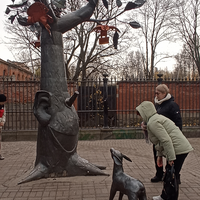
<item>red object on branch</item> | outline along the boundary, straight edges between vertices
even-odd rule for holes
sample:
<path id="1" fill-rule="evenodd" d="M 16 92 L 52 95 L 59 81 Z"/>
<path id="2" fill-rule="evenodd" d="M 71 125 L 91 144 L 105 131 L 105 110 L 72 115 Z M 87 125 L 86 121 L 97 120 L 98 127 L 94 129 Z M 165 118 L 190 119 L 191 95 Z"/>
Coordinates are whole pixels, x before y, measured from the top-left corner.
<path id="1" fill-rule="evenodd" d="M 41 45 L 40 44 L 40 40 L 37 40 L 30 43 L 34 44 L 34 46 L 35 48 L 39 48 Z"/>
<path id="2" fill-rule="evenodd" d="M 4 109 L 0 109 L 0 117 L 1 119 L 4 113 Z"/>
<path id="3" fill-rule="evenodd" d="M 98 33 L 100 33 L 99 44 L 108 44 L 109 42 L 109 37 L 107 37 L 107 31 L 110 30 L 114 30 L 120 32 L 119 29 L 113 26 L 103 25 L 98 25 L 91 31 L 94 31 Z"/>
<path id="4" fill-rule="evenodd" d="M 44 25 L 48 32 L 51 34 L 50 29 L 51 28 L 49 24 L 47 23 L 53 23 L 53 21 L 52 17 L 47 14 L 49 10 L 43 3 L 37 2 L 33 4 L 32 4 L 27 11 L 28 17 L 28 22 L 29 24 L 33 24 L 37 22 L 39 22 Z"/>

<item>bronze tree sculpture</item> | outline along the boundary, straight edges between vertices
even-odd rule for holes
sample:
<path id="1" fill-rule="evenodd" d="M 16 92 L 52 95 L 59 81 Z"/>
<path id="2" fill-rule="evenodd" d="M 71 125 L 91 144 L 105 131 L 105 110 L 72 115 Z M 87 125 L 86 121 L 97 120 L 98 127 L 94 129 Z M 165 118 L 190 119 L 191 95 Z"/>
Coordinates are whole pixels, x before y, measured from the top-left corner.
<path id="1" fill-rule="evenodd" d="M 41 90 L 36 93 L 34 105 L 34 114 L 39 123 L 37 145 L 37 152 L 35 166 L 31 173 L 19 183 L 24 183 L 30 181 L 53 175 L 58 176 L 97 175 L 107 175 L 102 170 L 104 167 L 94 165 L 82 158 L 77 154 L 78 134 L 79 131 L 78 116 L 76 111 L 72 104 L 78 94 L 78 92 L 71 97 L 68 91 L 65 72 L 62 34 L 75 27 L 82 22 L 89 21 L 97 5 L 98 0 L 89 0 L 87 4 L 78 10 L 62 16 L 57 16 L 60 10 L 59 6 L 63 8 L 66 0 L 35 0 L 35 3 L 30 4 L 29 0 L 24 0 L 20 3 L 14 4 L 14 0 L 12 0 L 13 4 L 8 6 L 6 12 L 8 15 L 12 10 L 17 10 L 16 14 L 9 17 L 12 24 L 16 17 L 20 25 L 24 26 L 28 26 L 32 24 L 39 23 L 41 27 L 41 31 L 39 34 L 41 49 Z M 136 0 L 134 3 L 130 2 L 127 4 L 123 12 L 142 6 L 145 1 L 143 0 Z M 27 12 L 28 16 L 21 16 L 19 10 L 21 8 L 28 8 Z M 139 27 L 138 22 L 131 22 L 130 25 L 135 28 Z M 106 0 L 103 0 L 104 6 L 107 7 Z M 118 6 L 121 6 L 120 0 L 117 1 Z"/>

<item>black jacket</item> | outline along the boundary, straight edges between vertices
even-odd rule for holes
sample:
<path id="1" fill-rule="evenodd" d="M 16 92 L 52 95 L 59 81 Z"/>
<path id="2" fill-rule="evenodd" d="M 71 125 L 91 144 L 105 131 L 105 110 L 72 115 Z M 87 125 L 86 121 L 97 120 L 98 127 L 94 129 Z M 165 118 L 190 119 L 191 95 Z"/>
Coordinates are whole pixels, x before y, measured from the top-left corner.
<path id="1" fill-rule="evenodd" d="M 163 102 L 159 105 L 160 104 L 155 104 L 155 107 L 157 111 L 157 113 L 163 115 L 168 118 L 172 120 L 176 125 L 177 126 L 182 130 L 182 120 L 180 112 L 180 109 L 178 105 L 174 100 L 174 99 L 173 95 L 170 99 Z"/>

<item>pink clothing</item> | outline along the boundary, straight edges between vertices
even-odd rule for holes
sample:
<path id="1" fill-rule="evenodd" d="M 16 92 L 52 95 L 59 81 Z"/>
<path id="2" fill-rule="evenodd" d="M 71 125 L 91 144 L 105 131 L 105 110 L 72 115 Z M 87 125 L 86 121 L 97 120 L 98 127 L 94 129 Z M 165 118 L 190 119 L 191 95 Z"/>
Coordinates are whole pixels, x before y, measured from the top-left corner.
<path id="1" fill-rule="evenodd" d="M 5 105 L 4 107 L 0 109 L 0 122 L 1 122 L 5 123 L 6 121 L 6 112 Z M 2 132 L 2 126 L 0 126 L 0 149 L 1 151 L 1 146 Z"/>

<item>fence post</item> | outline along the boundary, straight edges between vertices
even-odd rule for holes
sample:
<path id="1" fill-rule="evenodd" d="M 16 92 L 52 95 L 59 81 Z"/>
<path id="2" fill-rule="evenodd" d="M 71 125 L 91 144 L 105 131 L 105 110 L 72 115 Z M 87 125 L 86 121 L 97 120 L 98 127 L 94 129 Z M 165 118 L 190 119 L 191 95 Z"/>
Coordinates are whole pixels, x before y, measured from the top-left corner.
<path id="1" fill-rule="evenodd" d="M 156 75 L 160 78 L 157 79 L 158 83 L 159 84 L 157 85 L 162 84 L 162 80 L 164 80 L 162 78 L 163 74 L 158 74 Z"/>
<path id="2" fill-rule="evenodd" d="M 103 96 L 104 110 L 104 128 L 108 128 L 108 101 L 107 103 L 108 95 L 108 90 L 107 83 L 108 79 L 105 77 L 108 77 L 108 74 L 103 74 L 104 78 L 103 79 L 104 84 L 103 91 Z"/>

